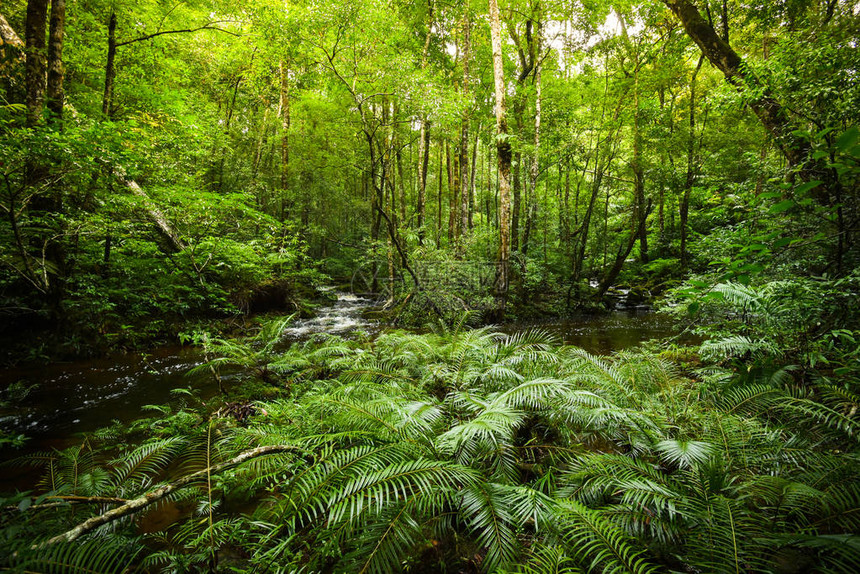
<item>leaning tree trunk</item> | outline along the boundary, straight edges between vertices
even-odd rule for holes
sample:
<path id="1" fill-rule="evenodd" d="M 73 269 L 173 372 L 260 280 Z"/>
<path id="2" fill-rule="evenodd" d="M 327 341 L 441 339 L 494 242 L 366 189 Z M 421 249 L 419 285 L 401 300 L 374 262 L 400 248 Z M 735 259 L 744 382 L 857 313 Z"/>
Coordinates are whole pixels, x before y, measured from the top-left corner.
<path id="1" fill-rule="evenodd" d="M 512 156 L 511 144 L 508 140 L 508 130 L 505 101 L 505 86 L 498 0 L 489 0 L 489 6 L 494 76 L 496 127 L 496 142 L 498 162 L 499 218 L 499 241 L 498 264 L 495 284 L 496 300 L 496 320 L 502 319 L 505 315 L 509 285 L 509 267 L 511 234 L 510 223 L 510 183 Z"/>
<path id="2" fill-rule="evenodd" d="M 19 94 L 23 79 L 20 73 L 24 70 L 25 56 L 25 43 L 8 23 L 4 16 L 0 13 L 0 87 L 7 95 L 8 100 L 14 102 L 20 101 Z"/>
<path id="3" fill-rule="evenodd" d="M 135 181 L 126 179 L 121 177 L 122 181 L 128 188 L 132 194 L 142 199 L 144 208 L 150 221 L 154 224 L 167 245 L 167 251 L 172 252 L 178 252 L 185 249 L 185 245 L 169 221 L 155 205 L 143 189 Z"/>
<path id="4" fill-rule="evenodd" d="M 259 447 L 243 452 L 231 459 L 211 466 L 180 478 L 173 482 L 161 486 L 135 499 L 127 501 L 123 505 L 88 519 L 69 530 L 42 543 L 41 547 L 63 542 L 71 542 L 100 527 L 137 512 L 163 499 L 173 492 L 198 482 L 207 480 L 211 475 L 216 474 L 250 460 L 263 456 L 296 450 L 296 447 L 288 445 L 268 445 Z"/>
<path id="5" fill-rule="evenodd" d="M 798 166 L 802 164 L 810 148 L 809 143 L 792 133 L 794 129 L 783 107 L 773 96 L 768 86 L 763 84 L 752 70 L 724 39 L 719 36 L 711 23 L 704 19 L 694 4 L 687 0 L 664 0 L 665 4 L 674 12 L 681 22 L 687 34 L 700 48 L 711 64 L 721 71 L 728 82 L 741 92 L 749 95 L 747 103 L 765 128 L 772 136 L 791 166 Z"/>
<path id="6" fill-rule="evenodd" d="M 17 59 L 18 53 L 24 49 L 25 45 L 13 28 L 9 24 L 5 17 L 0 13 L 0 49 L 5 50 L 7 45 L 8 46 L 12 47 L 15 51 L 14 55 L 6 54 L 5 51 L 1 54 L 3 58 L 14 57 Z"/>
<path id="7" fill-rule="evenodd" d="M 637 239 L 645 226 L 645 222 L 651 209 L 651 203 L 649 202 L 645 209 L 644 217 L 639 218 L 637 226 L 631 233 L 626 243 L 620 247 L 612 266 L 598 286 L 594 296 L 595 300 L 600 300 L 615 281 L 623 268 L 624 263 L 635 245 Z"/>

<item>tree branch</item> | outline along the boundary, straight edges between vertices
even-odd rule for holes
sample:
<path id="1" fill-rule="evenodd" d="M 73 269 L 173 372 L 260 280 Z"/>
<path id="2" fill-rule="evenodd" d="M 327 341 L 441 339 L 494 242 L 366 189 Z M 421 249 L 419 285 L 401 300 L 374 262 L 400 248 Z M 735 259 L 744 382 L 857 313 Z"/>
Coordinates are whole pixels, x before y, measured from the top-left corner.
<path id="1" fill-rule="evenodd" d="M 47 540 L 41 546 L 51 545 L 60 542 L 71 542 L 103 525 L 108 524 L 126 516 L 133 514 L 164 498 L 171 493 L 187 486 L 212 474 L 218 473 L 252 459 L 272 454 L 286 452 L 297 448 L 289 445 L 268 445 L 246 451 L 227 461 L 217 464 L 183 477 L 171 483 L 162 486 L 142 496 L 104 513 L 90 518 L 64 533 Z"/>
<path id="2" fill-rule="evenodd" d="M 191 33 L 202 30 L 210 30 L 223 32 L 238 37 L 240 34 L 212 25 L 228 21 L 217 21 L 208 23 L 196 28 L 160 31 L 130 40 L 117 43 L 115 47 L 119 47 L 139 42 L 149 40 L 158 36 L 170 34 L 187 33 Z"/>

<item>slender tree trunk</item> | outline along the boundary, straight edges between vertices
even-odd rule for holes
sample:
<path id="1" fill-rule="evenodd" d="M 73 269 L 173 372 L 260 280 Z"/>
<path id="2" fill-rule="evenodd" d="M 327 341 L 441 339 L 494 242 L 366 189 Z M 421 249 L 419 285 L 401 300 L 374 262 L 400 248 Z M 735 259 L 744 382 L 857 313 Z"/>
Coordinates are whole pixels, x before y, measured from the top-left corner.
<path id="1" fill-rule="evenodd" d="M 281 162 L 280 177 L 281 199 L 282 206 L 288 202 L 287 194 L 288 188 L 289 155 L 289 144 L 291 121 L 291 101 L 289 85 L 289 67 L 282 59 L 279 64 L 280 78 L 280 101 L 279 105 L 281 120 L 281 135 L 280 156 Z"/>
<path id="2" fill-rule="evenodd" d="M 443 173 L 443 143 L 440 138 L 438 145 L 439 149 L 438 158 L 438 182 L 437 205 L 436 245 L 437 249 L 441 248 L 442 224 L 442 207 L 443 185 L 444 174 Z"/>
<path id="3" fill-rule="evenodd" d="M 644 171 L 641 155 L 642 140 L 640 124 L 639 90 L 638 85 L 638 68 L 634 80 L 634 110 L 633 157 L 631 164 L 634 181 L 634 229 L 638 230 L 638 237 L 640 248 L 639 258 L 642 263 L 648 263 L 647 226 L 643 220 L 647 217 L 645 193 Z"/>
<path id="4" fill-rule="evenodd" d="M 565 251 L 569 251 L 570 233 L 570 221 L 571 217 L 570 208 L 570 157 L 564 159 L 564 190 L 562 204 L 559 213 L 560 242 L 564 247 Z M 559 162 L 559 169 L 562 170 L 562 164 Z M 576 218 L 576 207 L 573 214 Z M 561 172 L 559 176 L 561 179 Z"/>
<path id="5" fill-rule="evenodd" d="M 255 149 L 255 153 L 252 168 L 252 181 L 256 180 L 262 158 L 262 151 L 267 141 L 268 129 L 268 122 L 270 111 L 270 107 L 268 102 L 264 102 L 264 113 L 259 135 Z M 219 177 L 219 190 L 223 188 L 223 168 Z"/>
<path id="6" fill-rule="evenodd" d="M 512 187 L 511 239 L 511 250 L 515 252 L 520 250 L 519 244 L 521 201 L 521 179 L 522 153 L 518 150 L 512 155 L 516 166 L 514 169 Z M 521 110 L 519 110 L 521 99 L 517 96 L 514 103 L 514 114 L 517 125 L 517 132 L 522 133 L 521 114 Z"/>
<path id="7" fill-rule="evenodd" d="M 449 249 L 453 246 L 456 236 L 458 198 L 459 182 L 459 154 L 455 151 L 452 158 L 450 145 L 446 140 L 446 163 L 448 174 L 449 207 L 448 218 L 448 233 Z"/>
<path id="8" fill-rule="evenodd" d="M 62 58 L 64 38 L 65 16 L 66 9 L 65 0 L 51 0 L 48 53 L 47 94 L 47 108 L 50 113 L 49 120 L 58 126 L 62 126 L 64 99 L 64 66 Z"/>
<path id="9" fill-rule="evenodd" d="M 47 0 L 29 0 L 27 7 L 25 32 L 26 50 L 25 83 L 26 91 L 27 125 L 33 126 L 41 122 L 45 95 L 47 62 L 46 55 L 46 38 Z"/>
<path id="10" fill-rule="evenodd" d="M 509 285 L 509 267 L 511 234 L 510 223 L 510 180 L 512 156 L 508 133 L 505 99 L 505 88 L 499 8 L 496 0 L 489 0 L 489 7 L 494 74 L 496 129 L 496 143 L 498 160 L 499 200 L 499 232 L 500 240 L 499 244 L 498 265 L 495 283 L 496 301 L 496 319 L 501 320 L 505 315 Z"/>
<path id="11" fill-rule="evenodd" d="M 378 213 L 381 204 L 380 198 L 379 187 L 376 181 L 376 161 L 375 144 L 372 136 L 369 132 L 365 131 L 365 137 L 368 145 L 370 156 L 370 167 L 369 174 L 371 201 L 371 239 L 374 243 L 379 239 L 380 217 Z"/>
<path id="12" fill-rule="evenodd" d="M 419 163 L 418 174 L 417 222 L 418 232 L 418 241 L 419 245 L 423 245 L 425 230 L 426 192 L 431 140 L 430 137 L 430 122 L 425 119 L 421 124 L 418 159 Z"/>
<path id="13" fill-rule="evenodd" d="M 695 128 L 696 82 L 698 73 L 701 68 L 705 55 L 701 55 L 691 77 L 690 86 L 689 125 L 687 148 L 687 166 L 684 187 L 679 207 L 680 223 L 680 239 L 681 265 L 683 269 L 687 269 L 689 264 L 687 248 L 689 203 L 692 189 L 695 179 L 695 160 L 694 156 L 695 146 Z"/>
<path id="14" fill-rule="evenodd" d="M 404 228 L 407 226 L 405 181 L 404 176 L 402 156 L 402 149 L 400 143 L 400 135 L 397 130 L 398 120 L 398 108 L 396 104 L 393 106 L 394 120 L 392 129 L 393 135 L 392 143 L 394 147 L 395 160 L 397 172 L 397 194 L 399 223 L 398 232 L 398 237 L 400 237 L 400 227 Z"/>
<path id="15" fill-rule="evenodd" d="M 480 124 L 475 133 L 472 151 L 471 164 L 471 172 L 468 196 L 468 227 L 470 231 L 473 227 L 473 218 L 476 189 L 476 173 L 478 153 L 479 153 L 478 145 L 480 126 Z"/>
<path id="16" fill-rule="evenodd" d="M 619 250 L 613 263 L 613 265 L 601 281 L 594 296 L 597 300 L 602 299 L 608 289 L 615 281 L 623 268 L 624 263 L 635 245 L 637 238 L 640 234 L 651 208 L 651 203 L 644 207 L 646 217 L 640 217 L 638 223 L 637 228 L 632 231 L 626 243 L 619 246 Z"/>
<path id="17" fill-rule="evenodd" d="M 102 104 L 102 115 L 107 118 L 111 117 L 112 113 L 113 97 L 115 77 L 116 73 L 115 68 L 115 59 L 117 47 L 116 34 L 117 18 L 115 12 L 112 11 L 108 23 L 108 43 L 107 58 L 105 68 L 105 79 Z"/>
<path id="18" fill-rule="evenodd" d="M 579 237 L 579 248 L 573 266 L 572 281 L 575 285 L 580 280 L 586 251 L 590 224 L 591 220 L 599 193 L 603 175 L 603 170 L 601 167 L 594 175 L 590 199 L 577 234 Z"/>
<path id="19" fill-rule="evenodd" d="M 421 120 L 418 160 L 419 161 L 418 178 L 417 218 L 418 236 L 418 245 L 423 245 L 424 237 L 426 188 L 430 150 L 430 122 L 424 113 Z M 425 70 L 427 66 L 429 48 L 433 24 L 433 0 L 428 0 L 428 23 L 422 55 L 421 69 Z"/>
<path id="20" fill-rule="evenodd" d="M 539 172 L 540 133 L 541 123 L 541 67 L 539 61 L 534 68 L 534 80 L 536 91 L 534 127 L 534 148 L 529 171 L 528 208 L 522 248 L 523 255 L 527 254 L 532 230 L 537 216 L 537 183 Z M 542 48 L 542 24 L 538 22 L 536 28 L 536 43 L 538 54 Z"/>
<path id="21" fill-rule="evenodd" d="M 460 186 L 459 190 L 460 199 L 458 228 L 460 236 L 467 235 L 469 227 L 469 206 L 470 202 L 469 165 L 468 155 L 470 114 L 467 106 L 461 119 L 459 154 L 460 175 L 459 179 Z M 470 90 L 471 29 L 471 19 L 468 4 L 464 7 L 463 26 L 463 65 L 462 92 L 464 100 L 468 101 Z"/>

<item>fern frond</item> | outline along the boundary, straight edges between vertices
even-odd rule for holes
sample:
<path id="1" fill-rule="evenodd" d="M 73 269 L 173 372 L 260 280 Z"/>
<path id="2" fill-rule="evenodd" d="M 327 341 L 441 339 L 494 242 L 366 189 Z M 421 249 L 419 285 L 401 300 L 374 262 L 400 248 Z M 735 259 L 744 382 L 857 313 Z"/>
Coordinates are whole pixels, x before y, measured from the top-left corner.
<path id="1" fill-rule="evenodd" d="M 623 573 L 642 574 L 656 572 L 657 568 L 646 560 L 642 551 L 634 546 L 632 540 L 619 528 L 606 519 L 598 510 L 591 509 L 573 500 L 563 502 L 560 511 L 560 527 L 564 539 L 574 556 L 591 571 L 598 570 L 607 574 Z"/>
<path id="2" fill-rule="evenodd" d="M 44 546 L 28 541 L 28 547 L 20 549 L 9 557 L 11 565 L 17 570 L 24 572 L 39 572 L 47 574 L 107 574 L 129 572 L 143 548 L 120 537 L 116 538 L 99 538 L 75 542 L 66 542 Z"/>
<path id="3" fill-rule="evenodd" d="M 505 491 L 493 483 L 478 483 L 464 490 L 461 495 L 460 510 L 470 528 L 475 533 L 478 543 L 487 550 L 483 565 L 488 572 L 508 566 L 515 561 L 521 550 L 515 533 L 513 517 L 504 500 Z"/>

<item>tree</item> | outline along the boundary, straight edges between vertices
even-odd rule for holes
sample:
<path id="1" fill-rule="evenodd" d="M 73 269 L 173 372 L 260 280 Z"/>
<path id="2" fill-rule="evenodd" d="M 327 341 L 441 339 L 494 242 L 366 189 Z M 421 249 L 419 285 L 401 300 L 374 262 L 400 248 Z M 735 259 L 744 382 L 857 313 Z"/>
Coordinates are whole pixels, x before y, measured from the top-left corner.
<path id="1" fill-rule="evenodd" d="M 25 32 L 26 44 L 26 70 L 25 81 L 26 89 L 27 123 L 32 126 L 40 122 L 42 118 L 47 68 L 46 48 L 45 43 L 48 0 L 30 0 L 27 5 L 26 28 Z"/>
<path id="2" fill-rule="evenodd" d="M 504 317 L 509 286 L 509 264 L 511 245 L 510 208 L 510 183 L 512 156 L 511 144 L 509 140 L 505 99 L 505 86 L 501 34 L 501 24 L 498 4 L 496 0 L 489 0 L 489 6 L 492 46 L 495 95 L 496 142 L 499 196 L 499 237 L 498 266 L 495 287 L 497 302 L 496 313 L 499 320 Z"/>

